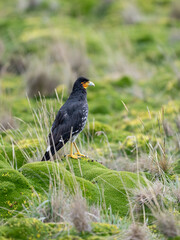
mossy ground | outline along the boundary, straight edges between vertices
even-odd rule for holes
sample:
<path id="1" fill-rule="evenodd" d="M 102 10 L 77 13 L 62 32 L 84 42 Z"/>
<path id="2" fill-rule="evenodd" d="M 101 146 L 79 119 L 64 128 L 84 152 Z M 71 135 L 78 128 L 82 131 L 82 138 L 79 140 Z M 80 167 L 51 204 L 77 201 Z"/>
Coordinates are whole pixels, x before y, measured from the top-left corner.
<path id="1" fill-rule="evenodd" d="M 5 226 L 0 226 L 0 237 L 2 237 L 2 239 L 20 239 L 24 240 L 37 239 L 53 239 L 54 237 L 59 240 L 62 239 L 78 239 L 76 240 L 85 239 L 105 239 L 109 236 L 112 236 L 118 234 L 119 232 L 118 228 L 115 226 L 106 224 L 94 223 L 92 225 L 92 231 L 89 233 L 82 233 L 79 235 L 74 228 L 65 223 L 63 224 L 46 224 L 36 219 L 30 218 L 15 218 L 8 220 L 8 221 Z"/>

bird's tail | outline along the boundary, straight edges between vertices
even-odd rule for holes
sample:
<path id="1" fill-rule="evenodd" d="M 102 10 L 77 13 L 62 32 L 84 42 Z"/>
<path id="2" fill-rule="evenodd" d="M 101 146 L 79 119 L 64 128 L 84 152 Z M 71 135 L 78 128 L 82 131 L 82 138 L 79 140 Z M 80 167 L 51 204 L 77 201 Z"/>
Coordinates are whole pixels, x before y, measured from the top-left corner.
<path id="1" fill-rule="evenodd" d="M 50 148 L 48 149 L 47 150 L 43 157 L 41 161 L 48 161 L 51 157 L 52 156 L 57 152 L 55 151 L 57 151 L 63 147 L 64 145 L 64 143 L 60 142 L 55 146 L 48 147 Z"/>
<path id="2" fill-rule="evenodd" d="M 48 161 L 50 159 L 50 155 L 49 152 L 46 152 L 41 160 L 42 161 Z"/>
<path id="3" fill-rule="evenodd" d="M 45 152 L 45 153 L 41 161 L 48 161 L 52 155 L 53 156 L 55 153 L 54 146 L 51 146 L 49 150 Z"/>

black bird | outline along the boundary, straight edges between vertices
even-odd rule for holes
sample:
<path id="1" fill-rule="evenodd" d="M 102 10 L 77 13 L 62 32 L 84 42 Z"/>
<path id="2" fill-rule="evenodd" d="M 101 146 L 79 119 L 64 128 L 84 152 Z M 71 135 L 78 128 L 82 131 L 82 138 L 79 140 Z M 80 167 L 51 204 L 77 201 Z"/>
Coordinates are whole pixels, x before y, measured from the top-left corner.
<path id="1" fill-rule="evenodd" d="M 84 128 L 87 120 L 88 114 L 87 92 L 86 89 L 89 86 L 95 86 L 94 83 L 83 77 L 79 77 L 75 82 L 71 93 L 69 97 L 65 103 L 60 109 L 57 114 L 54 122 L 52 125 L 51 131 L 48 136 L 48 146 L 46 152 L 43 157 L 41 161 L 45 161 L 49 160 L 51 156 L 52 156 L 60 149 L 71 139 L 70 155 L 69 156 L 76 159 L 84 155 L 80 153 L 75 141 L 78 135 Z M 73 155 L 73 143 L 77 152 Z"/>

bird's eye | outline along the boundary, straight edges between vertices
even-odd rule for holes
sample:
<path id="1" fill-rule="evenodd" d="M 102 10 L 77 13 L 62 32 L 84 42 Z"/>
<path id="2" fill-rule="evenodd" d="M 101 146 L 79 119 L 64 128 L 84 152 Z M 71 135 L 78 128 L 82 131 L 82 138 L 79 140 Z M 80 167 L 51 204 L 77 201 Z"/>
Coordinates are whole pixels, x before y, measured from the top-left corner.
<path id="1" fill-rule="evenodd" d="M 89 81 L 85 81 L 81 83 L 84 88 L 87 88 L 89 84 Z"/>

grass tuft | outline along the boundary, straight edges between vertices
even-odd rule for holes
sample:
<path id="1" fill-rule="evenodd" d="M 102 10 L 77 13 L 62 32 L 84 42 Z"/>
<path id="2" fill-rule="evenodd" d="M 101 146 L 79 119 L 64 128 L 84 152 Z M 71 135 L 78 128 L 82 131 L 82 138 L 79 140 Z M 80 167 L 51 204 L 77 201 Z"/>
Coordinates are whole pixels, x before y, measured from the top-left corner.
<path id="1" fill-rule="evenodd" d="M 157 220 L 156 223 L 160 232 L 166 237 L 169 238 L 179 236 L 179 234 L 177 222 L 173 214 L 167 212 L 164 212 L 160 213 L 156 215 L 155 216 Z"/>
<path id="2" fill-rule="evenodd" d="M 179 0 L 174 0 L 171 5 L 171 9 L 170 13 L 171 17 L 176 19 L 180 19 L 180 4 Z"/>
<path id="3" fill-rule="evenodd" d="M 166 136 L 169 137 L 174 135 L 174 132 L 170 124 L 167 120 L 164 120 L 163 123 L 163 128 Z"/>
<path id="4" fill-rule="evenodd" d="M 27 67 L 27 63 L 24 57 L 20 55 L 13 55 L 10 59 L 7 67 L 7 71 L 19 75 L 25 72 L 25 71 Z"/>
<path id="5" fill-rule="evenodd" d="M 10 112 L 4 112 L 6 113 L 1 113 L 0 118 L 0 132 L 4 131 L 3 132 L 9 129 L 16 129 L 17 127 L 17 123 Z"/>
<path id="6" fill-rule="evenodd" d="M 148 186 L 146 187 L 140 185 L 139 188 L 135 189 L 133 192 L 133 197 L 135 205 L 135 210 L 138 211 L 144 208 L 144 206 L 153 207 L 159 202 L 164 195 L 163 188 L 163 184 L 159 181 L 157 181 L 152 184 L 148 184 Z"/>
<path id="7" fill-rule="evenodd" d="M 28 96 L 30 97 L 39 96 L 40 93 L 43 96 L 50 96 L 54 94 L 54 90 L 57 86 L 59 82 L 58 77 L 54 74 L 54 70 L 51 65 L 47 64 L 44 64 L 44 65 L 38 61 L 33 61 L 29 67 L 29 68 L 25 74 L 26 87 Z"/>
<path id="8" fill-rule="evenodd" d="M 91 231 L 90 218 L 87 211 L 87 207 L 85 199 L 79 194 L 76 194 L 73 201 L 71 211 L 71 220 L 75 227 L 78 232 L 89 232 Z"/>
<path id="9" fill-rule="evenodd" d="M 36 9 L 38 7 L 42 4 L 43 0 L 29 0 L 25 1 L 23 0 L 19 0 L 17 5 L 17 9 L 22 12 Z"/>
<path id="10" fill-rule="evenodd" d="M 124 9 L 122 13 L 123 21 L 126 24 L 135 24 L 140 22 L 142 18 L 141 14 L 137 6 L 135 5 L 130 4 L 128 5 L 124 8 Z"/>
<path id="11" fill-rule="evenodd" d="M 131 225 L 128 230 L 126 234 L 125 235 L 125 236 L 124 240 L 148 240 L 149 238 L 148 231 L 146 227 L 144 226 L 142 226 L 136 223 L 135 223 Z"/>
<path id="12" fill-rule="evenodd" d="M 63 222 L 68 220 L 68 210 L 70 206 L 70 197 L 69 193 L 65 190 L 62 182 L 61 186 L 57 187 L 52 185 L 51 184 L 48 192 L 45 192 L 45 197 L 40 196 L 34 189 L 33 195 L 35 196 L 33 198 L 28 200 L 28 207 L 24 205 L 23 206 L 24 210 L 22 211 L 23 215 L 29 218 L 36 218 L 41 221 L 44 222 L 52 222 L 56 223 Z"/>

